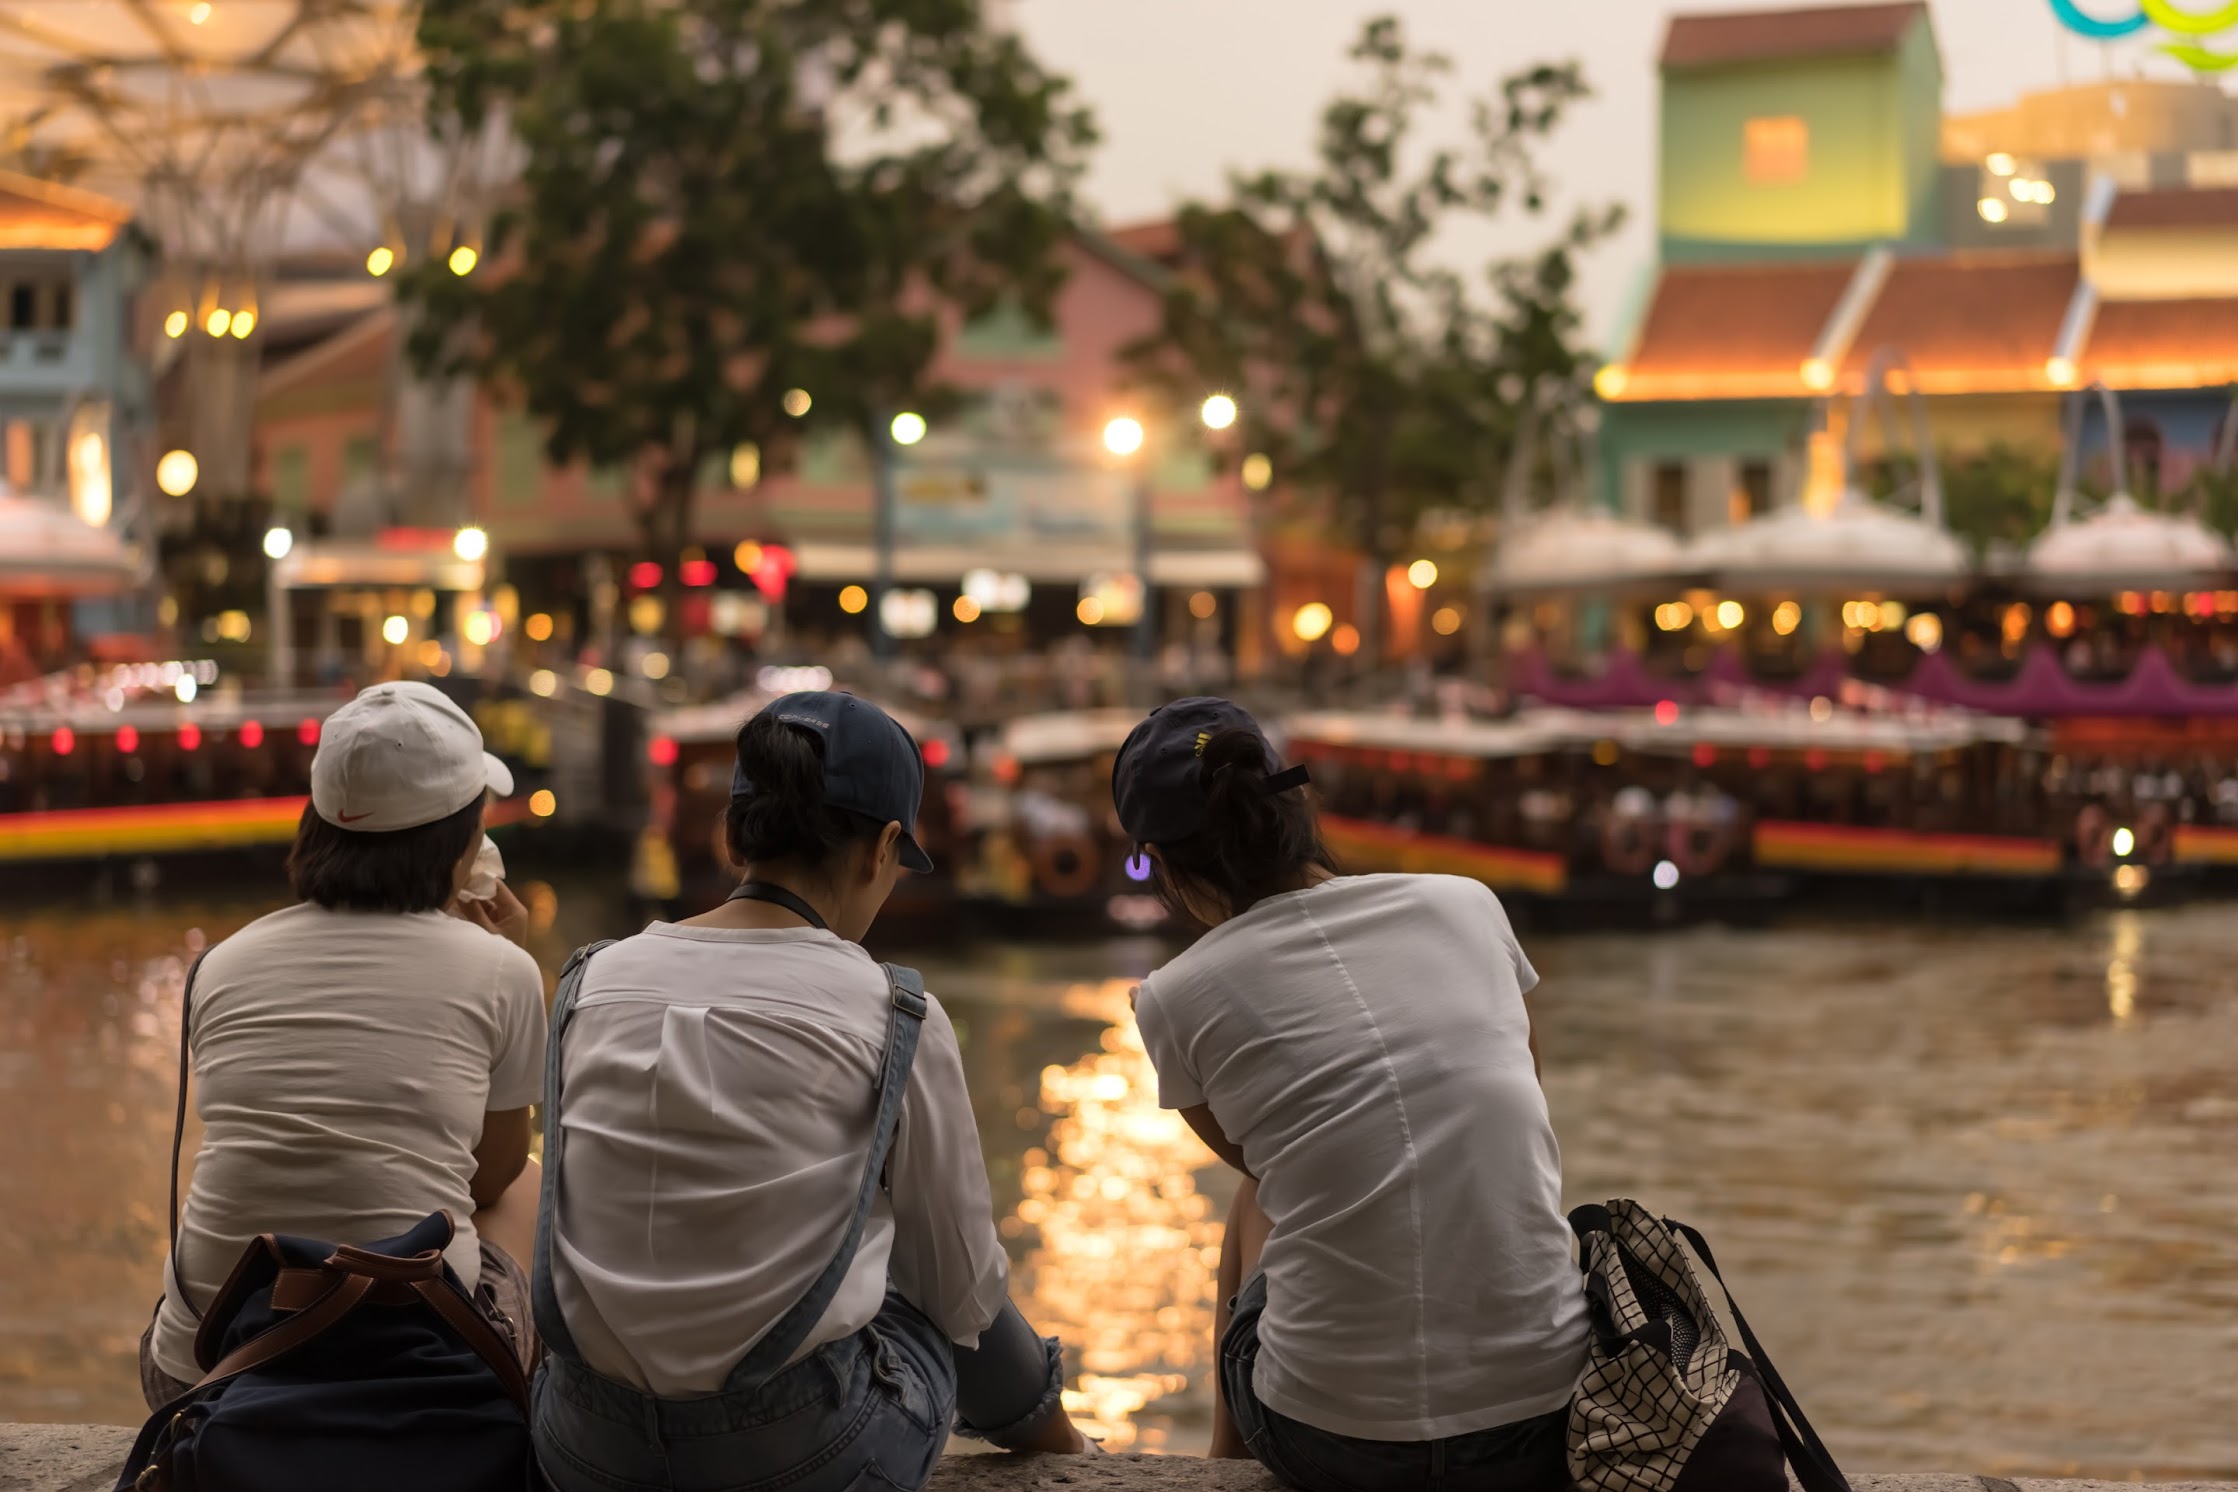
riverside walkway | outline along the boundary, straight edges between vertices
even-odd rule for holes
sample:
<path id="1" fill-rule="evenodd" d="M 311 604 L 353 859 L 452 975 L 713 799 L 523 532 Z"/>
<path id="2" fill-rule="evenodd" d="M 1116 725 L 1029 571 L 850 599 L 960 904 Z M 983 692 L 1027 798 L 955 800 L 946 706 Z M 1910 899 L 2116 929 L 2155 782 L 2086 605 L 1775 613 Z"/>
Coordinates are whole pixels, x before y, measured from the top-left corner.
<path id="1" fill-rule="evenodd" d="M 1276 1492 L 1278 1484 L 1255 1464 L 1172 1457 L 1115 1456 L 1093 1458 L 969 1455 L 948 1458 L 934 1479 L 929 1492 Z M 135 1431 L 125 1427 L 80 1425 L 0 1425 L 0 1492 L 109 1492 Z M 2193 1481 L 2155 1484 L 1916 1473 L 1851 1476 L 1854 1492 L 2238 1492 L 2238 1483 Z"/>

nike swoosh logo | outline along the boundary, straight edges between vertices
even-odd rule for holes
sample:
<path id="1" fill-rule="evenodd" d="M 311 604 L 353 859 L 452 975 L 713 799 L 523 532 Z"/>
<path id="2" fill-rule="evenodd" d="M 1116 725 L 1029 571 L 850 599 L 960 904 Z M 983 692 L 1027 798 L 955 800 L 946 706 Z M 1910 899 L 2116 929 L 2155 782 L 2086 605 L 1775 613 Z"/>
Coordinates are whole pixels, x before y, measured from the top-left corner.
<path id="1" fill-rule="evenodd" d="M 337 813 L 336 818 L 339 823 L 346 824 L 358 821 L 371 815 L 371 811 L 357 814 Z"/>

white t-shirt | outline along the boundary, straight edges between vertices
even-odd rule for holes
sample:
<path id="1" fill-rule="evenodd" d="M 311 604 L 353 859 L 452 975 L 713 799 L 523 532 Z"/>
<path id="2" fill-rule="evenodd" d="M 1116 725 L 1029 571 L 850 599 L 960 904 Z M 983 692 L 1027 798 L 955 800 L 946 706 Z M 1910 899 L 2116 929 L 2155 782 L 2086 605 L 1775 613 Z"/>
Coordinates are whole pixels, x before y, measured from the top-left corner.
<path id="1" fill-rule="evenodd" d="M 858 946 L 823 930 L 687 927 L 658 922 L 593 957 L 563 1042 L 560 1183 L 554 1231 L 553 1280 L 563 1316 L 587 1365 L 660 1397 L 717 1392 L 734 1365 L 808 1289 L 834 1256 L 851 1216 L 872 1136 L 891 1002 L 885 972 Z M 936 1000 L 922 1026 L 888 1171 L 843 1284 L 802 1351 L 847 1337 L 873 1321 L 890 1283 L 960 1345 L 974 1345 L 1004 1304 L 1009 1282 L 955 1032 Z"/>
<path id="2" fill-rule="evenodd" d="M 180 1222 L 178 1271 L 196 1307 L 205 1311 L 250 1240 L 267 1231 L 360 1244 L 401 1234 L 437 1208 L 450 1211 L 457 1231 L 445 1258 L 470 1290 L 480 1279 L 471 1185 L 486 1112 L 525 1108 L 539 1099 L 546 1028 L 542 976 L 532 956 L 509 941 L 449 915 L 332 911 L 306 902 L 260 918 L 211 949 L 195 975 L 190 1031 L 195 1104 L 204 1128 Z M 156 1364 L 173 1377 L 195 1381 L 194 1320 L 173 1295 L 169 1270 L 151 1349 Z"/>
<path id="3" fill-rule="evenodd" d="M 1209 933 L 1140 986 L 1136 1015 L 1168 1109 L 1206 1105 L 1260 1181 L 1259 1199 L 1274 1226 L 1262 1258 L 1268 1294 L 1254 1384 L 1264 1404 L 1330 1433 L 1390 1441 L 1427 1441 L 1514 1422 L 1562 1408 L 1585 1364 L 1587 1309 L 1561 1203 L 1559 1154 L 1530 1053 L 1524 993 L 1538 982 L 1496 898 L 1477 882 L 1445 876 L 1378 875 L 1334 879 L 1311 889 L 1271 897 Z"/>

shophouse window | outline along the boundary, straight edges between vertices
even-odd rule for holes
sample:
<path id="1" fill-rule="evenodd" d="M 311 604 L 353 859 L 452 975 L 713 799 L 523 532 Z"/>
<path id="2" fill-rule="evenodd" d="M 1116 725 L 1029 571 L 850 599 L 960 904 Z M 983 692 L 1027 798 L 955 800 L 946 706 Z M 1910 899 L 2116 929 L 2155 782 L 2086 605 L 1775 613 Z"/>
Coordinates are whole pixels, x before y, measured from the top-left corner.
<path id="1" fill-rule="evenodd" d="M 1658 463 L 1653 469 L 1650 499 L 1650 518 L 1653 523 L 1679 536 L 1685 536 L 1689 531 L 1688 470 L 1683 462 Z"/>
<path id="2" fill-rule="evenodd" d="M 1744 172 L 1747 180 L 1753 185 L 1780 185 L 1802 181 L 1809 173 L 1809 133 L 1806 121 L 1798 115 L 1751 118 L 1744 123 Z"/>
<path id="3" fill-rule="evenodd" d="M 1768 461 L 1748 460 L 1739 463 L 1733 489 L 1730 496 L 1730 522 L 1739 524 L 1770 512 L 1771 504 L 1772 467 Z"/>

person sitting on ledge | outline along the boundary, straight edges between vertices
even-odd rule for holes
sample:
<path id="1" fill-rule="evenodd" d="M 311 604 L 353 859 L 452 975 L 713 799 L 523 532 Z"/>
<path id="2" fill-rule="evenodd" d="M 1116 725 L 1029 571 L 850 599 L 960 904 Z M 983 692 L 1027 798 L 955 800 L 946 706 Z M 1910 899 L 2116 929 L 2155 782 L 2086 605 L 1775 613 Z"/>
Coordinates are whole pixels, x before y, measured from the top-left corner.
<path id="1" fill-rule="evenodd" d="M 1214 1457 L 1256 1457 L 1285 1484 L 1312 1492 L 1569 1492 L 1564 1422 L 1588 1349 L 1588 1308 L 1562 1208 L 1559 1163 L 1523 996 L 1537 982 L 1496 897 L 1478 882 L 1435 875 L 1338 876 L 1297 768 L 1285 771 L 1250 714 L 1222 699 L 1169 703 L 1134 728 L 1114 763 L 1114 800 L 1122 827 L 1150 857 L 1154 887 L 1171 912 L 1210 931 L 1139 985 L 1136 1016 L 1165 1108 L 1177 1109 L 1214 1152 L 1242 1172 L 1220 1257 Z"/>
<path id="2" fill-rule="evenodd" d="M 957 1038 L 947 1016 L 907 971 L 888 972 L 858 945 L 903 875 L 932 869 L 915 836 L 924 765 L 908 732 L 866 700 L 820 691 L 781 696 L 742 727 L 724 836 L 745 880 L 721 907 L 598 950 L 565 978 L 554 1010 L 545 1102 L 546 1191 L 538 1229 L 534 1303 L 547 1354 L 535 1387 L 533 1430 L 544 1471 L 559 1492 L 661 1487 L 675 1492 L 781 1484 L 790 1492 L 925 1485 L 958 1419 L 1000 1447 L 1058 1452 L 1090 1450 L 1062 1408 L 1060 1346 L 1037 1335 L 1013 1305 Z"/>
<path id="3" fill-rule="evenodd" d="M 482 841 L 485 796 L 512 792 L 511 776 L 458 705 L 422 682 L 373 685 L 326 719 L 311 767 L 312 788 L 287 865 L 297 904 L 258 919 L 210 949 L 190 978 L 191 1093 L 204 1127 L 156 1314 L 140 1345 L 142 1391 L 152 1410 L 180 1396 L 202 1376 L 193 1347 L 198 1323 L 249 1242 L 266 1231 L 362 1244 L 402 1233 L 439 1208 L 450 1211 L 456 1230 L 446 1260 L 529 1367 L 534 1361 L 524 1261 L 532 1244 L 539 1172 L 529 1157 L 530 1109 L 539 1092 L 545 1042 L 543 974 L 523 946 L 527 912 L 501 881 L 492 900 L 461 898 Z"/>

